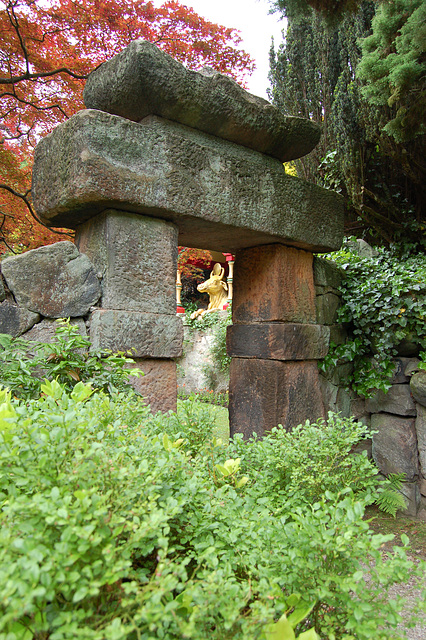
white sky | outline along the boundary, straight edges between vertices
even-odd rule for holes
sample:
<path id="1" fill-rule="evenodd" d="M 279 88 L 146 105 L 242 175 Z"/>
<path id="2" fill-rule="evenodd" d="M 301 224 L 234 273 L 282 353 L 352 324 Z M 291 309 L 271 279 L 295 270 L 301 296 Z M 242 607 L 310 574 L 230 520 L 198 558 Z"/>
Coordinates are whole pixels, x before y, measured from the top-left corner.
<path id="1" fill-rule="evenodd" d="M 285 25 L 284 21 L 279 19 L 281 14 L 268 14 L 269 8 L 269 0 L 180 0 L 181 4 L 192 8 L 201 16 L 213 22 L 239 30 L 242 38 L 241 48 L 248 52 L 256 62 L 256 70 L 247 80 L 248 90 L 254 94 L 266 98 L 266 89 L 270 86 L 267 78 L 269 70 L 269 52 L 271 41 L 271 36 L 274 36 L 276 49 L 282 40 L 281 32 Z M 158 7 L 164 3 L 160 0 L 153 0 Z"/>

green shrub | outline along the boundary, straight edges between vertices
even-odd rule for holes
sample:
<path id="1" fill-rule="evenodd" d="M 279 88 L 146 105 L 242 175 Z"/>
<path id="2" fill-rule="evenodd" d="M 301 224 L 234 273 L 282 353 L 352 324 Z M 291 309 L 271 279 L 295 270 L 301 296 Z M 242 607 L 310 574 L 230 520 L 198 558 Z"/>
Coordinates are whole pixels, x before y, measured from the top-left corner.
<path id="1" fill-rule="evenodd" d="M 129 388 L 128 380 L 130 375 L 141 375 L 140 369 L 125 369 L 128 365 L 134 363 L 126 354 L 91 350 L 90 340 L 80 334 L 77 326 L 70 323 L 70 320 L 59 319 L 55 334 L 55 342 L 47 343 L 16 338 L 6 334 L 0 334 L 0 385 L 7 386 L 15 395 L 25 398 L 39 397 L 43 377 L 51 380 L 56 379 L 70 391 L 80 381 L 92 384 L 95 388 L 110 392 Z"/>
<path id="2" fill-rule="evenodd" d="M 417 344 L 419 348 L 426 349 L 426 255 L 424 251 L 412 254 L 402 253 L 395 247 L 390 249 L 378 248 L 376 257 L 368 258 L 361 258 L 344 245 L 343 251 L 328 255 L 347 272 L 341 286 L 343 304 L 338 313 L 338 321 L 349 324 L 353 337 L 340 346 L 332 345 L 329 354 L 320 366 L 324 371 L 342 361 L 352 361 L 355 369 L 347 381 L 358 395 L 369 397 L 379 388 L 386 392 L 391 385 L 390 381 L 394 370 L 392 359 L 396 354 L 399 343 L 406 339 Z"/>
<path id="3" fill-rule="evenodd" d="M 353 481 L 343 467 L 344 484 L 338 481 L 336 471 L 329 492 L 303 481 L 303 472 L 296 476 L 297 452 L 300 466 L 307 467 L 313 444 L 301 435 L 295 442 L 290 483 L 273 480 L 287 477 L 280 453 L 288 459 L 290 447 L 281 429 L 274 432 L 265 441 L 238 442 L 229 446 L 208 437 L 196 444 L 185 436 L 185 424 L 174 416 L 154 417 L 132 393 L 105 395 L 80 382 L 70 392 L 53 380 L 42 383 L 40 399 L 22 399 L 0 390 L 0 640 L 61 639 L 108 640 L 175 640 L 189 638 L 196 640 L 288 640 L 296 636 L 301 640 L 320 638 L 340 640 L 392 639 L 403 603 L 388 600 L 388 585 L 422 573 L 425 568 L 407 560 L 405 548 L 396 548 L 384 562 L 380 548 L 391 536 L 372 535 L 363 519 L 364 503 L 361 480 Z M 205 419 L 189 406 L 187 413 L 196 422 Z M 324 451 L 331 436 L 327 430 L 321 445 Z M 209 425 L 199 423 L 200 430 L 209 433 Z"/>

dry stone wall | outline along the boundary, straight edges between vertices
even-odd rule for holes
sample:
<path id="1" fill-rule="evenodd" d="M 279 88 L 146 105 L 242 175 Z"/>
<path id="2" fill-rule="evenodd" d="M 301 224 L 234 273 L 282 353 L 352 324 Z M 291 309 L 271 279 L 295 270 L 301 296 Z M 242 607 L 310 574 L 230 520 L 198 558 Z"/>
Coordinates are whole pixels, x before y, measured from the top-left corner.
<path id="1" fill-rule="evenodd" d="M 394 359 L 394 371 L 391 388 L 386 394 L 379 390 L 373 398 L 365 399 L 357 396 L 346 388 L 347 380 L 352 368 L 351 364 L 342 364 L 320 375 L 320 385 L 326 411 L 340 412 L 344 417 L 352 416 L 368 425 L 376 432 L 371 443 L 364 445 L 368 454 L 373 457 L 381 472 L 386 475 L 393 473 L 405 473 L 403 492 L 406 503 L 406 514 L 426 519 L 426 371 L 418 371 L 419 358 L 411 355 L 409 350 L 405 352 L 402 345 L 402 354 Z M 338 288 L 343 276 L 339 268 L 322 258 L 314 258 L 314 275 L 316 294 L 316 311 L 318 323 L 330 327 L 330 340 L 337 344 L 342 344 L 346 337 L 346 329 L 337 323 L 337 310 L 340 304 Z"/>
<path id="2" fill-rule="evenodd" d="M 86 250 L 97 258 L 95 264 L 71 242 L 61 242 L 30 251 L 24 254 L 4 259 L 0 265 L 0 333 L 48 343 L 54 339 L 57 318 L 68 317 L 77 325 L 81 334 L 89 337 L 94 349 L 130 350 L 137 366 L 145 373 L 144 377 L 131 379 L 137 391 L 149 400 L 152 411 L 176 410 L 176 368 L 173 358 L 181 354 L 181 321 L 175 316 L 174 282 L 162 280 L 160 288 L 164 289 L 163 301 L 152 307 L 152 295 L 142 287 L 138 289 L 137 271 L 144 269 L 158 270 L 157 255 L 152 256 L 151 262 L 144 253 L 148 254 L 149 236 L 158 232 L 158 221 L 145 221 L 145 235 L 142 240 L 133 230 L 131 213 L 123 219 L 117 230 L 115 212 L 110 212 L 94 223 L 100 225 L 109 221 L 116 241 L 114 255 L 106 249 L 102 234 L 97 234 L 98 252 L 88 240 Z M 170 265 L 174 267 L 174 255 L 167 243 L 177 232 L 169 225 L 166 229 L 168 236 L 160 229 L 163 250 L 169 250 Z M 129 254 L 133 249 L 135 253 L 131 269 L 124 269 L 124 256 Z M 131 232 L 126 255 L 120 241 L 120 234 Z M 109 269 L 121 262 L 122 269 L 114 270 L 114 277 L 110 277 Z"/>

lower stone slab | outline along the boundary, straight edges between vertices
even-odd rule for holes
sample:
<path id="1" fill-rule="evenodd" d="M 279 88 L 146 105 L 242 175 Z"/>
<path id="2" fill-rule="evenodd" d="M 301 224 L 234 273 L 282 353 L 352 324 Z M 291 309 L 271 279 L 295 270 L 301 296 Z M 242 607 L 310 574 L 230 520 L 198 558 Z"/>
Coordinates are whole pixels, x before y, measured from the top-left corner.
<path id="1" fill-rule="evenodd" d="M 130 312 L 122 310 L 107 310 L 101 309 L 92 312 L 90 322 L 90 338 L 94 349 L 109 349 L 114 352 L 121 351 L 132 351 L 132 357 L 139 358 L 171 358 L 178 357 L 182 354 L 183 331 L 182 321 L 174 315 L 159 314 L 136 312 Z"/>
<path id="2" fill-rule="evenodd" d="M 135 359 L 135 363 L 132 367 L 137 367 L 143 371 L 144 375 L 138 378 L 134 376 L 130 377 L 130 381 L 135 391 L 141 395 L 150 407 L 153 413 L 161 412 L 176 411 L 177 405 L 177 383 L 176 364 L 173 360 L 161 359 Z"/>
<path id="3" fill-rule="evenodd" d="M 303 362 L 284 362 L 271 360 L 232 358 L 230 370 L 230 395 L 229 410 L 231 436 L 241 432 L 247 439 L 255 433 L 262 437 L 266 432 L 280 423 L 287 431 L 309 419 L 313 421 L 324 416 L 324 408 L 320 391 L 317 365 L 315 361 Z"/>
<path id="4" fill-rule="evenodd" d="M 328 351 L 329 337 L 329 328 L 320 325 L 284 323 L 261 323 L 263 324 L 239 325 L 231 325 L 227 331 L 227 354 L 233 357 L 243 357 L 289 361 L 319 359 L 324 358 Z"/>

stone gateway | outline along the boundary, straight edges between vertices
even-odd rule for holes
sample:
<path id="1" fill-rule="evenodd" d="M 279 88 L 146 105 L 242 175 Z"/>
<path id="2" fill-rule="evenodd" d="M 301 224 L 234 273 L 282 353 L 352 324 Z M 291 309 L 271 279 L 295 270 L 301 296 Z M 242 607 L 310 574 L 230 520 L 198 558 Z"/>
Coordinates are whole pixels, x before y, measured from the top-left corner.
<path id="1" fill-rule="evenodd" d="M 329 330 L 316 324 L 312 253 L 338 250 L 343 238 L 343 199 L 336 194 L 286 174 L 281 162 L 306 155 L 319 140 L 318 126 L 304 119 L 286 117 L 266 101 L 248 93 L 223 74 L 189 71 L 152 44 L 139 40 L 89 75 L 84 94 L 86 109 L 76 114 L 39 143 L 35 156 L 32 191 L 35 208 L 45 224 L 76 229 L 76 247 L 89 258 L 101 278 L 102 290 L 98 306 L 91 309 L 90 338 L 97 347 L 125 350 L 134 347 L 138 365 L 148 373 L 141 389 L 151 406 L 166 411 L 176 407 L 176 371 L 174 360 L 182 349 L 182 326 L 175 314 L 175 279 L 178 244 L 237 254 L 232 326 L 228 338 L 228 351 L 232 358 L 230 386 L 230 433 L 261 434 L 281 422 L 288 429 L 307 419 L 316 419 L 324 415 L 316 363 L 328 351 Z"/>

